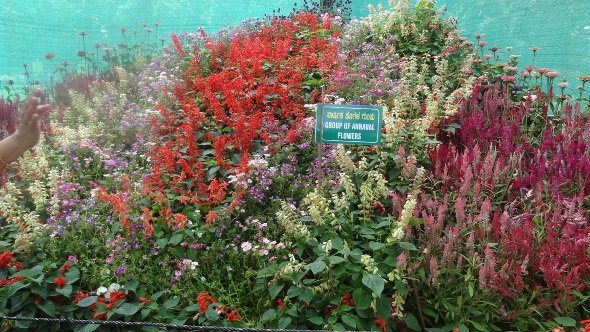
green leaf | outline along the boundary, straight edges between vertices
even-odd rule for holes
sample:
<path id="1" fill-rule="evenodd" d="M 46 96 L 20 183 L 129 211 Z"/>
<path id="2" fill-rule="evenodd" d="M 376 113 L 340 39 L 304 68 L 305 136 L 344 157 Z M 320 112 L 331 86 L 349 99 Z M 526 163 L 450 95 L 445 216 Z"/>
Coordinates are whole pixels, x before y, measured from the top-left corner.
<path id="1" fill-rule="evenodd" d="M 221 168 L 218 166 L 214 166 L 210 168 L 207 173 L 207 179 L 210 180 L 214 178 L 215 177 L 215 173 Z"/>
<path id="2" fill-rule="evenodd" d="M 164 248 L 165 248 L 168 243 L 168 239 L 164 238 L 160 239 L 156 241 L 157 246 L 163 249 Z"/>
<path id="3" fill-rule="evenodd" d="M 328 259 L 330 264 L 332 265 L 336 265 L 337 264 L 345 261 L 346 260 L 342 257 L 338 256 L 330 256 Z"/>
<path id="4" fill-rule="evenodd" d="M 484 332 L 489 331 L 483 324 L 473 321 L 470 320 L 469 322 L 479 331 L 480 331 Z M 574 322 L 575 324 L 575 321 Z"/>
<path id="5" fill-rule="evenodd" d="M 164 291 L 160 291 L 154 294 L 149 298 L 153 301 L 155 301 L 156 300 L 164 294 Z"/>
<path id="6" fill-rule="evenodd" d="M 278 285 L 274 285 L 269 288 L 269 293 L 271 297 L 271 300 L 274 300 L 282 290 L 284 288 L 285 284 L 276 284 Z"/>
<path id="7" fill-rule="evenodd" d="M 78 280 L 80 279 L 80 270 L 76 267 L 72 267 L 65 273 L 64 277 L 66 278 L 68 284 L 72 284 Z"/>
<path id="8" fill-rule="evenodd" d="M 372 298 L 371 294 L 366 290 L 363 288 L 356 288 L 352 294 L 354 302 L 355 302 L 357 309 L 366 309 L 370 306 Z"/>
<path id="9" fill-rule="evenodd" d="M 341 318 L 344 323 L 349 326 L 353 329 L 356 329 L 356 320 L 354 316 L 350 314 L 346 314 L 341 317 Z"/>
<path id="10" fill-rule="evenodd" d="M 285 329 L 290 325 L 292 321 L 291 317 L 286 316 L 279 319 L 279 321 L 278 325 L 279 329 Z"/>
<path id="11" fill-rule="evenodd" d="M 299 296 L 301 293 L 301 289 L 295 286 L 291 286 L 287 292 L 287 296 L 290 298 L 294 298 Z"/>
<path id="12" fill-rule="evenodd" d="M 137 304 L 127 303 L 123 303 L 116 311 L 118 314 L 126 316 L 131 316 L 135 314 L 140 308 L 141 307 Z"/>
<path id="13" fill-rule="evenodd" d="M 324 323 L 324 319 L 323 318 L 318 316 L 314 316 L 309 319 L 310 322 L 316 325 L 323 327 Z"/>
<path id="14" fill-rule="evenodd" d="M 136 292 L 136 290 L 139 284 L 139 282 L 135 280 L 132 280 L 125 284 L 123 288 L 124 288 L 124 290 L 132 292 Z"/>
<path id="15" fill-rule="evenodd" d="M 65 296 L 65 297 L 69 297 L 71 295 L 72 289 L 72 285 L 68 284 L 60 288 L 56 288 L 56 292 L 57 292 Z"/>
<path id="16" fill-rule="evenodd" d="M 43 274 L 43 266 L 40 265 L 36 265 L 36 266 L 30 269 L 20 271 L 14 274 L 12 277 L 21 276 L 25 278 L 34 278 L 38 276 Z"/>
<path id="17" fill-rule="evenodd" d="M 314 295 L 311 289 L 307 288 L 302 288 L 301 291 L 299 298 L 304 302 L 310 303 Z"/>
<path id="18" fill-rule="evenodd" d="M 399 242 L 398 244 L 402 249 L 407 250 L 417 251 L 417 249 L 414 244 L 407 242 Z"/>
<path id="19" fill-rule="evenodd" d="M 334 323 L 336 324 L 332 324 L 332 330 L 335 331 L 344 331 L 348 330 L 344 327 L 345 326 L 339 323 Z"/>
<path id="20" fill-rule="evenodd" d="M 180 233 L 175 233 L 177 234 L 172 235 L 168 243 L 172 245 L 176 245 L 180 243 L 183 240 L 184 234 Z"/>
<path id="21" fill-rule="evenodd" d="M 459 332 L 470 332 L 469 328 L 463 324 L 459 324 L 458 328 L 459 330 Z"/>
<path id="22" fill-rule="evenodd" d="M 51 301 L 46 301 L 42 303 L 37 306 L 45 313 L 51 317 L 55 317 L 56 313 L 57 313 L 55 309 L 55 304 Z"/>
<path id="23" fill-rule="evenodd" d="M 386 317 L 390 314 L 391 310 L 391 301 L 385 295 L 381 295 L 376 301 L 376 308 L 377 314 L 381 316 L 382 317 Z"/>
<path id="24" fill-rule="evenodd" d="M 413 314 L 410 313 L 405 316 L 405 322 L 407 327 L 415 331 L 420 331 L 422 330 L 420 325 L 417 319 Z"/>
<path id="25" fill-rule="evenodd" d="M 356 312 L 359 317 L 367 319 L 375 317 L 374 316 L 373 310 L 369 308 L 363 309 L 356 308 Z"/>
<path id="26" fill-rule="evenodd" d="M 207 310 L 206 309 L 205 315 L 208 320 L 215 321 L 219 320 L 219 315 L 215 309 L 210 305 Z"/>
<path id="27" fill-rule="evenodd" d="M 188 312 L 193 312 L 198 311 L 200 307 L 199 304 L 194 304 L 192 305 L 191 305 L 185 308 L 184 310 Z"/>
<path id="28" fill-rule="evenodd" d="M 274 320 L 277 316 L 277 314 L 276 310 L 272 309 L 269 309 L 263 313 L 261 320 L 263 321 L 267 321 Z"/>
<path id="29" fill-rule="evenodd" d="M 165 309 L 169 309 L 174 307 L 178 304 L 180 300 L 179 297 L 175 297 L 171 299 L 164 302 L 163 306 Z"/>
<path id="30" fill-rule="evenodd" d="M 343 249 L 343 245 L 344 243 L 342 239 L 338 237 L 331 239 L 332 243 L 332 248 L 338 250 L 339 250 Z"/>
<path id="31" fill-rule="evenodd" d="M 316 274 L 320 272 L 326 268 L 326 265 L 324 261 L 322 260 L 318 260 L 313 263 L 309 264 L 308 267 L 312 272 L 312 273 Z"/>
<path id="32" fill-rule="evenodd" d="M 576 320 L 574 319 L 573 318 L 560 316 L 560 317 L 553 318 L 556 322 L 564 327 L 575 327 L 577 324 Z"/>
<path id="33" fill-rule="evenodd" d="M 385 245 L 385 244 L 378 242 L 371 241 L 368 245 L 374 251 L 376 251 L 384 247 Z"/>
<path id="34" fill-rule="evenodd" d="M 84 325 L 79 325 L 75 327 L 74 332 L 90 332 L 94 331 L 101 326 L 99 325 L 101 324 L 86 324 Z"/>
<path id="35" fill-rule="evenodd" d="M 0 303 L 8 301 L 12 296 L 22 289 L 30 286 L 30 283 L 22 281 L 21 282 L 17 282 L 9 286 L 8 290 L 4 292 L 0 292 Z M 1 287 L 0 290 L 2 290 Z"/>
<path id="36" fill-rule="evenodd" d="M 77 303 L 77 306 L 82 307 L 87 307 L 95 303 L 97 299 L 97 296 L 90 296 L 88 297 L 83 299 Z"/>
<path id="37" fill-rule="evenodd" d="M 380 296 L 384 288 L 385 281 L 384 280 L 381 276 L 374 274 L 367 274 L 365 273 L 362 279 L 362 283 L 367 287 L 373 291 L 376 297 Z"/>

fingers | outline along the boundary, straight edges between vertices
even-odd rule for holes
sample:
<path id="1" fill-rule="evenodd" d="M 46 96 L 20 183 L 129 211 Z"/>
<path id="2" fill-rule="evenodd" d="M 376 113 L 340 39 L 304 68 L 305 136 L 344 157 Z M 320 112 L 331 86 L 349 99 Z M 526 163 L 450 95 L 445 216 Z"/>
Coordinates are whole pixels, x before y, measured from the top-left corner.
<path id="1" fill-rule="evenodd" d="M 33 115 L 41 114 L 45 113 L 51 110 L 51 104 L 46 104 L 40 105 L 41 99 L 43 94 L 39 88 L 35 87 L 29 94 L 26 99 L 24 106 L 24 110 L 21 115 L 21 123 L 25 126 L 30 126 Z"/>
<path id="2" fill-rule="evenodd" d="M 42 105 L 38 105 L 36 108 L 36 113 L 39 114 L 44 114 L 52 110 L 52 105 L 50 104 L 44 104 Z"/>

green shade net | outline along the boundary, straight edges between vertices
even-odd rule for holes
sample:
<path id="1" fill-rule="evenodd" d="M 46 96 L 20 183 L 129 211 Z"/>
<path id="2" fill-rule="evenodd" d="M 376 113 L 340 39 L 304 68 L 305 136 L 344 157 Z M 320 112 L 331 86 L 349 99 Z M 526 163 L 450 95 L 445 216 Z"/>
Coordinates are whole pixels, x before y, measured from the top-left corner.
<path id="1" fill-rule="evenodd" d="M 0 0 L 0 80 L 13 79 L 18 85 L 27 83 L 22 64 L 27 64 L 32 80 L 47 81 L 56 65 L 43 57 L 48 53 L 55 54 L 54 63 L 66 61 L 80 70 L 85 65 L 76 53 L 84 48 L 82 38 L 78 33 L 83 31 L 88 34 L 84 39 L 87 52 L 96 52 L 94 45 L 98 43 L 113 45 L 125 42 L 119 28 L 126 27 L 127 44 L 152 43 L 160 45 L 159 38 L 168 41 L 170 32 L 196 32 L 198 27 L 203 27 L 208 32 L 213 32 L 227 25 L 234 25 L 250 18 L 261 18 L 280 8 L 282 14 L 289 14 L 295 3 L 300 6 L 303 1 L 295 0 L 112 0 L 99 1 L 91 0 L 74 1 L 69 0 Z M 437 7 L 447 6 L 446 18 L 455 17 L 465 36 L 475 41 L 475 32 L 485 33 L 484 40 L 488 42 L 484 49 L 494 46 L 502 48 L 501 53 L 506 54 L 506 46 L 512 46 L 511 54 L 521 54 L 521 67 L 532 63 L 531 47 L 541 47 L 534 64 L 561 72 L 560 81 L 563 77 L 573 82 L 577 76 L 590 73 L 590 0 L 518 0 L 447 0 L 438 2 Z M 367 4 L 389 6 L 388 0 L 351 0 L 352 14 L 355 18 L 367 16 Z M 149 35 L 145 28 L 153 30 Z"/>

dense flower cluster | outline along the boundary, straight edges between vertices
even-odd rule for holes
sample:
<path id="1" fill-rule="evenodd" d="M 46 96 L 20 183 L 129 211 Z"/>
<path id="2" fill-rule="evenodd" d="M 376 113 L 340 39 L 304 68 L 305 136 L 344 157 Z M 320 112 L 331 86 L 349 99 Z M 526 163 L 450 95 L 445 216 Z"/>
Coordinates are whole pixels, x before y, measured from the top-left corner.
<path id="1" fill-rule="evenodd" d="M 324 38 L 331 27 L 329 19 L 322 22 L 311 14 L 301 13 L 289 19 L 273 19 L 269 22 L 263 22 L 224 38 L 214 40 L 201 33 L 206 52 L 191 51 L 190 65 L 184 72 L 185 84 L 174 87 L 174 94 L 180 106 L 179 111 L 160 105 L 161 116 L 154 124 L 154 128 L 162 137 L 162 142 L 152 149 L 153 173 L 145 182 L 145 192 L 152 194 L 157 202 L 164 203 L 164 194 L 169 193 L 180 196 L 180 204 L 195 204 L 217 206 L 233 192 L 233 201 L 240 199 L 240 185 L 232 192 L 218 174 L 247 173 L 251 154 L 260 144 L 273 145 L 296 139 L 297 127 L 308 115 L 303 106 L 304 82 L 307 76 L 316 72 L 327 74 L 332 70 L 337 49 L 334 43 Z M 164 205 L 160 213 L 168 223 L 175 224 L 171 206 Z M 212 152 L 202 147 L 209 143 L 216 161 L 214 168 L 204 163 L 205 157 Z M 179 39 L 173 36 L 175 46 L 181 57 L 186 53 Z"/>

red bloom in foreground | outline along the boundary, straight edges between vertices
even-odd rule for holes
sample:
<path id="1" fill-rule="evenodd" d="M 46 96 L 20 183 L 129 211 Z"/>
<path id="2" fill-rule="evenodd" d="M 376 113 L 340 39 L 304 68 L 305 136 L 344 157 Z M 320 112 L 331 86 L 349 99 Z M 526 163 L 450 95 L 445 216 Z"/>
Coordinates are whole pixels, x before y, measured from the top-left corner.
<path id="1" fill-rule="evenodd" d="M 90 296 L 88 295 L 90 294 L 79 291 L 74 298 L 73 303 L 75 305 L 82 300 Z"/>
<path id="2" fill-rule="evenodd" d="M 227 314 L 227 317 L 230 323 L 235 321 L 240 320 L 239 311 L 237 310 L 233 310 Z"/>
<path id="3" fill-rule="evenodd" d="M 45 58 L 49 60 L 50 59 L 54 58 L 56 56 L 52 53 L 47 53 L 45 56 Z"/>
<path id="4" fill-rule="evenodd" d="M 54 278 L 54 283 L 58 289 L 66 285 L 67 284 L 67 280 L 63 276 L 59 276 L 61 277 Z"/>
<path id="5" fill-rule="evenodd" d="M 283 300 L 282 298 L 278 298 L 276 301 L 278 305 L 278 310 L 283 310 L 284 306 Z"/>
<path id="6" fill-rule="evenodd" d="M 7 268 L 8 264 L 11 262 L 13 257 L 13 253 L 9 251 L 5 251 L 5 252 L 0 253 L 0 267 L 5 268 Z"/>
<path id="7" fill-rule="evenodd" d="M 69 263 L 65 263 L 61 269 L 60 268 L 60 272 L 62 275 L 66 273 L 71 268 L 71 264 Z"/>
<path id="8" fill-rule="evenodd" d="M 347 293 L 346 293 L 341 296 L 341 304 L 353 307 L 355 306 L 354 300 L 353 300 L 351 295 Z"/>
<path id="9" fill-rule="evenodd" d="M 211 296 L 210 296 L 208 292 L 204 291 L 201 291 L 197 297 L 196 299 L 199 305 L 200 310 L 204 313 L 207 309 L 210 303 L 217 302 L 217 300 Z"/>
<path id="10" fill-rule="evenodd" d="M 379 317 L 381 316 L 376 316 L 375 321 L 375 322 L 381 329 L 384 332 L 386 331 L 386 327 L 385 322 Z"/>
<path id="11" fill-rule="evenodd" d="M 24 277 L 20 276 L 18 276 L 16 277 L 3 280 L 0 280 L 0 287 L 8 285 L 12 285 L 14 283 L 24 280 Z"/>

